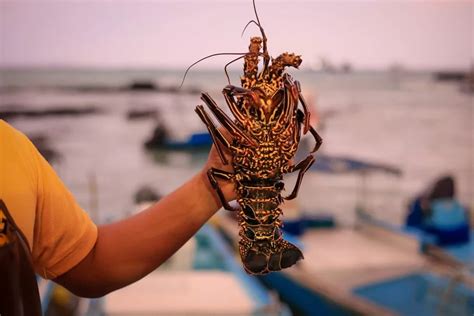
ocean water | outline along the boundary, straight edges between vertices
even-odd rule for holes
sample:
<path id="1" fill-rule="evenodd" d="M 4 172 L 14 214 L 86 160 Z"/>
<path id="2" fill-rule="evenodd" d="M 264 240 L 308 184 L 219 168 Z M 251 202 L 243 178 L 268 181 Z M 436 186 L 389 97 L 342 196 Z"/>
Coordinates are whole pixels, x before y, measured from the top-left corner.
<path id="1" fill-rule="evenodd" d="M 449 173 L 456 177 L 458 196 L 462 202 L 474 208 L 474 114 L 473 95 L 462 93 L 457 82 L 437 82 L 427 73 L 403 73 L 361 72 L 338 74 L 293 71 L 293 76 L 301 82 L 305 96 L 320 118 L 318 129 L 324 141 L 321 151 L 329 155 L 341 155 L 397 167 L 403 172 L 399 178 L 379 171 L 363 176 L 356 174 L 326 174 L 310 172 L 305 176 L 297 202 L 300 210 L 310 213 L 333 213 L 341 224 L 353 223 L 355 206 L 361 204 L 378 217 L 396 223 L 403 222 L 408 200 L 423 190 L 437 177 Z M 151 153 L 144 149 L 143 142 L 149 138 L 156 123 L 153 119 L 130 121 L 125 116 L 130 109 L 158 109 L 161 120 L 166 123 L 174 139 L 184 139 L 192 133 L 206 130 L 193 109 L 201 102 L 198 94 L 182 94 L 94 89 L 90 87 L 122 87 L 134 80 L 150 80 L 161 86 L 177 86 L 182 79 L 183 71 L 168 70 L 132 71 L 74 70 L 37 70 L 7 71 L 0 71 L 0 109 L 74 107 L 93 106 L 102 109 L 99 114 L 63 117 L 17 118 L 9 122 L 28 135 L 42 134 L 48 137 L 51 145 L 63 157 L 53 165 L 60 176 L 86 210 L 90 210 L 96 220 L 102 222 L 122 217 L 134 209 L 133 195 L 141 185 L 149 185 L 163 195 L 172 191 L 201 168 L 207 156 L 206 152 L 175 152 L 163 151 Z M 226 106 L 220 92 L 227 82 L 223 71 L 195 70 L 188 75 L 184 87 L 196 87 L 211 94 L 227 112 Z M 295 180 L 295 175 L 287 175 L 287 189 Z M 231 81 L 237 85 L 238 73 L 231 73 Z M 70 89 L 73 87 L 87 87 L 90 89 Z"/>

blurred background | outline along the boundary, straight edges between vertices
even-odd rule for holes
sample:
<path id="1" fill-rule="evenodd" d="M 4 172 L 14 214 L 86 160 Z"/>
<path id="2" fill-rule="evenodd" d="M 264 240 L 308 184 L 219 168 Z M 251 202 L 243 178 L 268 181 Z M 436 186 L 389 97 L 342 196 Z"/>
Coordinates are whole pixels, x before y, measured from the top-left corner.
<path id="1" fill-rule="evenodd" d="M 267 35 L 270 54 L 275 57 L 286 51 L 302 55 L 303 62 L 299 69 L 287 69 L 301 84 L 303 93 L 311 109 L 313 122 L 324 140 L 313 167 L 306 175 L 296 203 L 287 203 L 286 220 L 289 233 L 300 238 L 308 254 L 302 269 L 282 274 L 283 291 L 269 279 L 261 278 L 254 284 L 266 303 L 279 301 L 271 308 L 260 302 L 258 313 L 307 315 L 324 314 L 380 314 L 379 306 L 387 314 L 417 315 L 472 314 L 474 309 L 472 278 L 473 246 L 462 244 L 461 260 L 453 259 L 453 253 L 437 248 L 450 263 L 435 264 L 437 270 L 467 269 L 467 281 L 447 293 L 451 272 L 419 276 L 418 270 L 433 266 L 431 255 L 412 250 L 412 244 L 424 243 L 424 237 L 409 235 L 404 230 L 412 199 L 428 195 L 438 177 L 449 175 L 455 180 L 455 200 L 468 212 L 474 208 L 474 116 L 473 30 L 474 10 L 472 1 L 257 1 L 259 17 Z M 246 23 L 255 18 L 251 1 L 7 1 L 0 1 L 0 117 L 28 135 L 48 159 L 79 202 L 97 223 L 109 222 L 132 214 L 143 200 L 156 200 L 172 191 L 203 167 L 210 146 L 205 127 L 194 112 L 195 106 L 202 103 L 198 94 L 206 90 L 229 113 L 221 92 L 227 81 L 223 68 L 234 56 L 224 56 L 207 59 L 192 68 L 180 88 L 186 68 L 201 57 L 220 52 L 243 53 L 247 51 L 250 36 L 261 36 L 253 24 L 240 36 Z M 411 292 L 402 287 L 409 283 L 416 288 L 440 288 L 410 305 L 404 298 L 388 303 L 372 295 L 367 284 L 377 284 L 376 293 L 393 294 L 377 283 L 389 280 L 395 282 L 394 293 Z M 192 254 L 206 246 L 218 254 L 203 256 L 201 266 L 214 266 L 204 261 L 221 256 L 222 249 L 209 246 L 206 237 L 219 245 L 220 235 L 205 230 L 180 261 L 197 260 Z M 292 285 L 306 287 L 310 307 L 306 310 L 284 292 Z M 339 292 L 340 276 L 368 273 L 379 271 L 380 279 L 348 281 Z M 404 245 L 402 255 L 382 244 L 369 251 L 374 241 L 395 239 Z M 232 84 L 238 85 L 243 63 L 239 61 L 228 67 Z M 226 315 L 225 305 L 233 314 L 247 314 L 223 302 L 222 311 L 202 310 L 203 315 Z M 359 239 L 361 221 L 372 229 L 352 248 L 345 242 Z M 298 155 L 304 156 L 312 145 L 310 138 L 304 137 Z M 322 255 L 324 249 L 309 250 L 323 242 L 334 247 L 334 253 Z M 310 238 L 305 234 L 311 223 L 325 228 Z M 417 263 L 403 261 L 403 270 L 392 263 L 408 256 Z M 362 270 L 337 263 L 352 261 L 364 266 Z M 361 262 L 361 257 L 384 257 L 384 261 Z M 225 232 L 227 218 L 221 215 L 218 231 Z M 314 268 L 322 256 L 335 260 L 324 261 L 327 267 Z M 296 175 L 287 175 L 287 189 L 296 180 Z M 396 283 L 393 277 L 414 277 L 403 283 Z M 159 290 L 151 282 L 153 290 L 143 290 L 151 296 Z M 390 231 L 373 233 L 374 225 Z M 341 235 L 327 236 L 350 229 L 350 235 Z M 315 284 L 304 284 L 309 275 Z M 99 310 L 108 304 L 96 301 Z M 234 244 L 228 235 L 226 246 Z M 444 298 L 441 308 L 437 294 Z M 382 271 L 398 271 L 387 276 Z M 419 309 L 406 309 L 419 303 Z M 356 251 L 351 258 L 346 251 Z M 160 314 L 174 314 L 170 309 Z M 451 310 L 456 304 L 463 309 Z"/>

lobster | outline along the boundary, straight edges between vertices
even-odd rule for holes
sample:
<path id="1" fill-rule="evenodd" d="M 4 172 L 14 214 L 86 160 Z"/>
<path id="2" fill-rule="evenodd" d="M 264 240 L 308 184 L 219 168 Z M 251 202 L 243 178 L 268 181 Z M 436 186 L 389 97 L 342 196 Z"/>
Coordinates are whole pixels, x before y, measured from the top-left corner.
<path id="1" fill-rule="evenodd" d="M 240 87 L 229 84 L 222 91 L 225 100 L 234 118 L 229 117 L 217 104 L 208 93 L 202 93 L 200 98 L 223 127 L 219 130 L 202 105 L 198 105 L 195 110 L 208 129 L 218 154 L 224 165 L 232 164 L 233 172 L 212 168 L 207 171 L 208 179 L 216 192 L 224 209 L 237 212 L 240 229 L 239 251 L 245 271 L 250 274 L 264 274 L 290 267 L 304 257 L 299 248 L 284 239 L 281 230 L 282 222 L 279 218 L 282 213 L 280 206 L 284 200 L 294 199 L 297 195 L 305 173 L 315 161 L 313 154 L 322 145 L 322 138 L 310 124 L 310 114 L 302 94 L 300 84 L 284 71 L 286 67 L 298 68 L 302 61 L 300 56 L 286 52 L 273 59 L 268 52 L 266 35 L 262 27 L 253 1 L 254 9 L 257 21 L 253 20 L 246 24 L 254 23 L 259 27 L 262 37 L 251 37 L 248 51 L 235 60 L 244 57 L 244 69 Z M 305 159 L 295 164 L 293 162 L 301 136 L 310 132 L 315 141 L 315 146 Z M 234 181 L 239 207 L 234 209 L 226 200 L 217 180 Z M 298 171 L 296 183 L 291 193 L 284 198 L 281 193 L 284 189 L 283 175 Z M 232 154 L 232 162 L 228 161 L 224 155 L 223 148 Z M 224 136 L 222 128 L 232 136 L 231 142 Z M 263 69 L 259 72 L 260 57 L 263 57 Z M 297 108 L 300 102 L 302 109 Z"/>

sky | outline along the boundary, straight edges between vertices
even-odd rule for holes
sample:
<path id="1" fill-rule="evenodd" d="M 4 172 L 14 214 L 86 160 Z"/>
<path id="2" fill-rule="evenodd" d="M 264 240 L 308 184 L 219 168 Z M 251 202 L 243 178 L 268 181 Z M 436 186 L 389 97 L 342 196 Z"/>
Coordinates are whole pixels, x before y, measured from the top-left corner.
<path id="1" fill-rule="evenodd" d="M 218 52 L 246 52 L 250 36 L 260 35 L 256 26 L 250 26 L 241 38 L 241 31 L 248 21 L 255 18 L 251 0 L 219 1 L 194 0 L 182 1 L 146 1 L 100 0 L 90 1 L 0 0 L 0 67 L 72 67 L 107 68 L 181 68 L 206 55 Z M 422 1 L 408 0 L 388 1 L 384 0 L 372 1 L 347 0 L 343 1 L 281 1 L 257 0 L 257 7 L 261 22 L 267 35 L 270 54 L 276 56 L 285 51 L 294 52 L 303 56 L 302 68 L 316 66 L 322 57 L 337 65 L 348 61 L 357 69 L 384 69 L 397 63 L 411 69 L 467 69 L 474 59 L 474 1 Z M 234 57 L 225 56 L 203 62 L 200 68 L 219 68 Z"/>

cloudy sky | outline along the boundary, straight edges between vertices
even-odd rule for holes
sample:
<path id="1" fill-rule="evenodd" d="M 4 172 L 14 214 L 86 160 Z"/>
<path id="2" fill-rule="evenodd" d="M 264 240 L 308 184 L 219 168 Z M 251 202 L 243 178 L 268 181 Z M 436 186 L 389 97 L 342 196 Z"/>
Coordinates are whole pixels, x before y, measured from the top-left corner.
<path id="1" fill-rule="evenodd" d="M 102 0 L 88 1 L 0 0 L 0 67 L 54 66 L 93 67 L 111 68 L 116 67 L 183 67 L 205 55 L 217 52 L 243 52 L 247 49 L 249 36 L 258 35 L 258 30 L 252 25 L 241 39 L 240 34 L 247 21 L 254 18 L 251 0 L 219 1 L 196 0 L 180 1 L 112 1 Z M 355 0 L 335 1 L 280 1 L 258 0 L 257 5 L 261 21 L 268 35 L 270 54 L 277 55 L 285 50 L 303 55 L 304 65 L 315 65 L 322 56 L 335 63 L 350 62 L 357 68 L 383 68 L 396 63 L 417 69 L 467 68 L 473 58 L 474 1 L 417 1 L 411 0 L 385 1 L 359 1 Z M 201 67 L 219 67 L 233 57 L 223 57 L 205 62 Z"/>

